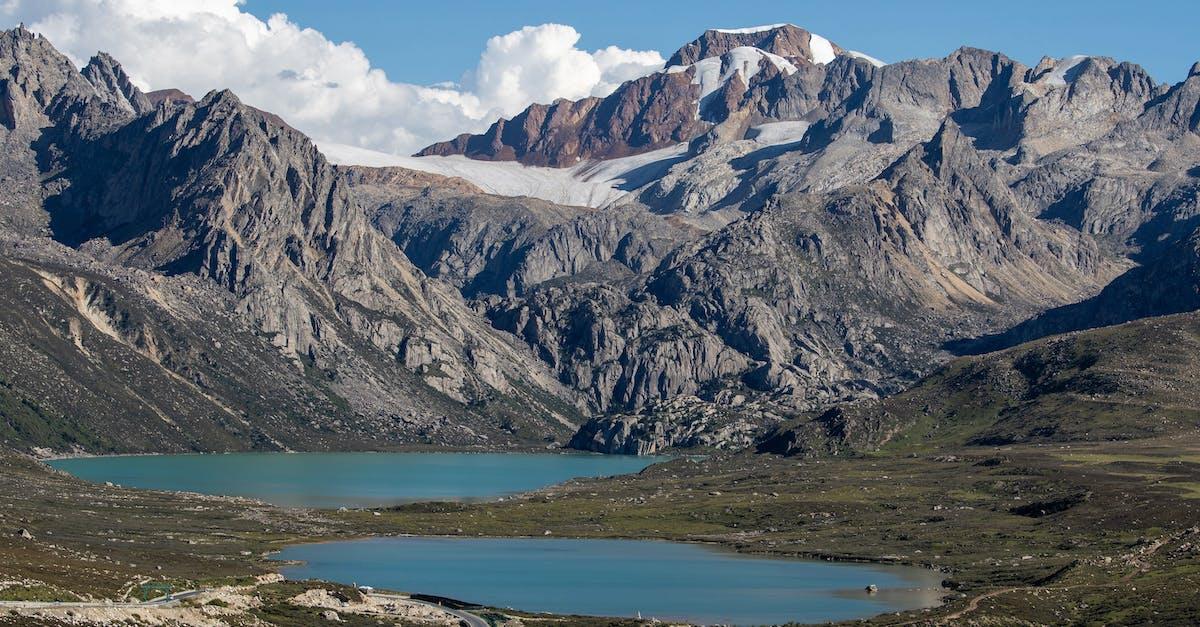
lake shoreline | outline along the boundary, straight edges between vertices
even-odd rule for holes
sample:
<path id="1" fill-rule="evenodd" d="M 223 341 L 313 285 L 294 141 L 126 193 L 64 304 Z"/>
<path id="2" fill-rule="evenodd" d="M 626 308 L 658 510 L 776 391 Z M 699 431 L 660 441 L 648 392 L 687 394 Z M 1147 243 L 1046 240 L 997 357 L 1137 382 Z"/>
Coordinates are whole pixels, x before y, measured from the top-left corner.
<path id="1" fill-rule="evenodd" d="M 44 454 L 37 451 L 25 454 L 28 458 L 43 462 L 70 459 L 174 456 L 211 456 L 241 454 L 344 454 L 429 453 L 498 454 L 505 453 L 587 455 L 619 457 L 654 457 L 659 455 L 620 455 L 560 447 L 543 448 L 535 447 L 510 447 L 406 445 L 395 447 L 372 449 L 304 450 L 275 450 L 269 451 L 255 450 L 167 452 L 159 451 L 137 452 L 109 452 L 101 453 L 85 452 L 58 452 L 52 451 Z"/>
<path id="2" fill-rule="evenodd" d="M 425 502 L 478 503 L 540 490 L 578 478 L 615 476 L 636 473 L 653 464 L 674 459 L 666 456 L 617 456 L 583 452 L 561 452 L 412 451 L 406 452 L 362 452 L 173 454 L 73 457 L 39 461 L 46 466 L 96 484 L 111 484 L 144 489 L 252 499 L 281 507 L 335 510 L 339 508 L 385 508 Z"/>
<path id="3" fill-rule="evenodd" d="M 921 584 L 920 589 L 937 597 L 920 608 L 931 608 L 943 603 L 949 591 L 941 583 L 946 572 L 915 560 L 872 555 L 834 555 L 745 545 L 743 537 L 672 537 L 668 534 L 657 535 L 610 533 L 595 535 L 539 535 L 535 532 L 475 534 L 394 532 L 370 528 L 407 507 L 452 506 L 534 500 L 545 494 L 557 492 L 570 483 L 606 476 L 634 476 L 650 465 L 671 460 L 655 456 L 619 456 L 560 450 L 530 454 L 476 450 L 451 452 L 422 450 L 399 453 L 383 451 L 292 453 L 279 452 L 253 453 L 128 454 L 63 458 L 43 462 L 50 467 L 71 474 L 80 470 L 63 468 L 57 462 L 92 459 L 126 459 L 143 458 L 153 463 L 132 463 L 132 476 L 151 475 L 165 466 L 186 469 L 185 474 L 209 475 L 201 467 L 248 465 L 258 469 L 303 468 L 325 476 L 330 470 L 323 462 L 343 470 L 332 475 L 347 481 L 311 487 L 313 497 L 329 493 L 349 500 L 345 505 L 288 503 L 286 495 L 247 494 L 233 495 L 221 491 L 234 486 L 229 483 L 180 489 L 157 485 L 141 485 L 138 489 L 197 494 L 202 497 L 254 502 L 282 510 L 299 509 L 343 522 L 342 531 L 290 539 L 257 560 L 262 568 L 283 574 L 292 565 L 279 556 L 295 547 L 358 541 L 398 539 L 462 541 L 518 541 L 558 540 L 584 542 L 594 539 L 703 547 L 730 558 L 757 559 L 810 564 L 835 564 L 914 568 L 937 580 L 937 586 Z M 446 465 L 471 467 L 472 459 L 480 462 L 456 481 L 479 491 L 479 495 L 441 496 L 412 495 L 407 498 L 399 495 L 407 481 L 398 479 L 413 471 L 421 489 L 437 490 L 436 486 L 427 483 L 429 468 L 422 463 L 434 464 L 434 472 L 441 473 Z M 487 494 L 488 482 L 479 483 L 480 476 L 501 475 L 510 468 L 516 472 L 531 458 L 551 461 L 532 465 L 534 476 L 560 480 L 541 486 Z M 370 468 L 378 464 L 398 471 L 384 474 L 384 485 L 401 489 L 390 503 L 372 503 L 370 499 L 387 497 L 362 491 L 371 482 L 355 485 L 362 476 L 379 477 Z M 99 484 L 107 480 L 126 487 L 138 485 L 135 480 L 82 473 L 76 476 Z M 389 454 L 401 460 L 428 460 L 415 466 L 389 466 Z M 596 465 L 588 461 L 600 462 L 600 475 L 589 475 L 585 469 Z M 621 460 L 635 463 L 639 468 L 621 467 Z M 305 476 L 292 471 L 281 476 L 297 478 Z M 569 458 L 584 460 L 582 464 L 566 463 Z M 171 458 L 182 460 L 183 466 L 169 462 Z M 247 473 L 243 467 L 238 476 L 268 472 Z M 565 463 L 568 474 L 561 474 Z"/>
<path id="4" fill-rule="evenodd" d="M 859 564 L 871 564 L 885 566 L 907 566 L 947 575 L 947 571 L 932 566 L 927 563 L 908 559 L 863 555 L 855 556 L 837 555 L 821 552 L 789 552 L 774 550 L 742 550 L 734 543 L 717 539 L 689 538 L 679 539 L 657 536 L 641 536 L 617 534 L 588 536 L 562 535 L 541 536 L 524 534 L 502 535 L 492 534 L 476 535 L 393 533 L 367 533 L 342 536 L 336 538 L 316 537 L 290 542 L 273 554 L 289 547 L 366 540 L 378 538 L 420 538 L 453 540 L 460 539 L 522 539 L 621 540 L 671 543 L 678 544 L 691 544 L 720 549 L 741 556 L 832 563 Z M 305 508 L 317 513 L 338 513 L 338 511 L 325 508 Z M 350 511 L 375 511 L 369 508 L 357 508 Z"/>
<path id="5" fill-rule="evenodd" d="M 633 618 L 630 602 L 643 609 L 659 604 L 649 615 L 704 623 L 773 624 L 763 613 L 794 612 L 806 622 L 861 620 L 888 613 L 934 609 L 944 605 L 951 591 L 942 585 L 942 571 L 920 565 L 877 560 L 837 560 L 742 551 L 726 543 L 710 540 L 653 538 L 498 535 L 479 536 L 397 533 L 299 541 L 264 556 L 277 572 L 294 581 L 316 579 L 345 583 L 366 583 L 376 587 L 468 600 L 489 608 L 501 600 L 524 611 L 620 618 Z M 743 576 L 773 581 L 785 595 L 748 601 L 736 591 Z M 521 586 L 544 593 L 543 586 L 585 589 L 602 600 L 554 596 L 557 604 L 546 604 L 539 598 L 522 598 Z M 610 575 L 627 567 L 635 580 L 639 575 L 666 585 L 660 591 L 647 582 L 645 599 L 627 602 L 621 591 L 636 598 L 642 586 Z M 496 560 L 533 581 L 495 581 L 475 574 L 493 572 Z M 729 614 L 706 614 L 705 603 L 726 594 L 717 605 L 742 608 Z M 426 563 L 446 555 L 455 568 L 445 571 Z M 404 558 L 404 568 L 379 567 L 399 563 L 388 554 L 395 551 Z M 575 567 L 581 560 L 588 564 L 585 575 Z M 534 572 L 526 572 L 520 561 L 530 561 Z M 710 591 L 693 600 L 687 596 L 706 589 Z M 610 601 L 609 597 L 622 598 L 621 604 Z"/>

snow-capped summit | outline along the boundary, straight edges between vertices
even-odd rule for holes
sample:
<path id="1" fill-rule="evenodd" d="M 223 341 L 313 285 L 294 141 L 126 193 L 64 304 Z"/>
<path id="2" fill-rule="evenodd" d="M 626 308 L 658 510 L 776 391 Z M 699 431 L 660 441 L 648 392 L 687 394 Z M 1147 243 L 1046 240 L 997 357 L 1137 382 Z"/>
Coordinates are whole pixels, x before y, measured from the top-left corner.
<path id="1" fill-rule="evenodd" d="M 818 97 L 805 95 L 811 86 L 819 86 L 826 72 L 864 73 L 863 63 L 880 68 L 883 63 L 869 56 L 846 49 L 828 39 L 789 23 L 753 27 L 709 29 L 674 53 L 663 70 L 624 83 L 607 97 L 534 104 L 510 119 L 498 119 L 484 134 L 466 134 L 427 147 L 418 153 L 418 158 L 460 156 L 479 161 L 516 161 L 524 165 L 572 169 L 582 162 L 612 160 L 688 144 L 720 126 L 720 137 L 744 139 L 750 125 L 764 122 L 801 120 Z M 770 111 L 783 93 L 796 100 L 779 111 Z"/>
<path id="2" fill-rule="evenodd" d="M 731 29 L 723 29 L 719 28 L 715 29 L 709 29 L 717 32 L 735 34 L 742 34 L 755 33 L 772 30 L 792 25 L 787 23 L 777 23 L 779 24 L 774 24 L 751 27 Z"/>
<path id="3" fill-rule="evenodd" d="M 793 63 L 827 64 L 838 56 L 849 52 L 823 37 L 792 24 L 784 23 L 757 27 L 709 29 L 696 39 L 677 50 L 667 62 L 668 66 L 685 66 L 712 57 L 718 57 L 736 48 L 751 47 L 782 57 Z"/>

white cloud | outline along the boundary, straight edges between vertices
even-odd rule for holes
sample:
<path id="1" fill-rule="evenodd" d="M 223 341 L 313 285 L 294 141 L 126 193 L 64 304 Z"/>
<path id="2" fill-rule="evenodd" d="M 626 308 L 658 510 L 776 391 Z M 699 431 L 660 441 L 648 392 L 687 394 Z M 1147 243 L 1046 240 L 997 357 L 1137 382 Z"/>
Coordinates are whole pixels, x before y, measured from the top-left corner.
<path id="1" fill-rule="evenodd" d="M 591 96 L 605 96 L 612 92 L 621 84 L 627 81 L 644 76 L 665 66 L 665 61 L 658 51 L 636 51 L 609 46 L 593 52 L 592 57 L 601 69 L 601 80 L 592 88 Z"/>
<path id="2" fill-rule="evenodd" d="M 277 113 L 315 139 L 403 154 L 463 132 L 481 132 L 497 117 L 514 115 L 530 103 L 607 95 L 622 82 L 660 69 L 665 62 L 659 52 L 626 50 L 612 46 L 591 53 L 575 47 L 581 35 L 571 26 L 552 24 L 528 27 L 488 40 L 477 67 L 467 72 L 460 82 L 422 86 L 391 81 L 382 70 L 373 67 L 363 51 L 352 43 L 333 43 L 317 30 L 301 27 L 279 13 L 264 21 L 240 9 L 241 0 L 8 0 L 0 3 L 0 17 L 14 25 L 19 21 L 48 37 L 55 46 L 81 65 L 98 50 L 112 54 L 143 89 L 179 88 L 198 97 L 212 89 L 230 88 L 249 104 Z"/>

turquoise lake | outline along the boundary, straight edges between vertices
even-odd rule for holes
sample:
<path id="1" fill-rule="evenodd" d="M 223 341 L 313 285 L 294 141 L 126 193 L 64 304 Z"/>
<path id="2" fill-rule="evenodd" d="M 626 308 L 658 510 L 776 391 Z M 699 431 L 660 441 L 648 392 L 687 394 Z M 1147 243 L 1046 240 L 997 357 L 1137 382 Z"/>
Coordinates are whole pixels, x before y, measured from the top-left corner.
<path id="1" fill-rule="evenodd" d="M 655 618 L 704 623 L 752 625 L 843 620 L 868 617 L 882 613 L 937 605 L 941 575 L 928 570 L 910 567 L 806 561 L 740 555 L 704 545 L 650 541 L 586 539 L 502 538 L 438 538 L 392 537 L 296 546 L 284 549 L 276 559 L 303 561 L 282 571 L 290 579 L 315 578 L 403 591 L 437 595 L 490 606 L 570 614 Z M 874 595 L 864 592 L 869 583 L 880 588 Z"/>
<path id="2" fill-rule="evenodd" d="M 91 482 L 109 482 L 128 487 L 250 497 L 283 506 L 318 507 L 371 507 L 418 501 L 487 499 L 537 489 L 578 477 L 592 477 L 636 473 L 650 464 L 670 458 L 575 454 L 469 453 L 239 453 L 231 454 L 124 456 L 59 459 L 48 462 L 51 466 Z"/>

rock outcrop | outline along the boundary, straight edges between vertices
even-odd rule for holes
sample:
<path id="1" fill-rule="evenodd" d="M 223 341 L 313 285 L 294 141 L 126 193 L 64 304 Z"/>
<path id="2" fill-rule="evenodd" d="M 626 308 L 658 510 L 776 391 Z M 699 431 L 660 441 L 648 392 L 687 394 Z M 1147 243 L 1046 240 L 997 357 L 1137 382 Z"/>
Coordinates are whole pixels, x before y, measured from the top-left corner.
<path id="1" fill-rule="evenodd" d="M 649 455 L 684 449 L 735 450 L 751 446 L 765 430 L 782 422 L 782 417 L 770 411 L 745 405 L 743 396 L 732 395 L 719 404 L 706 402 L 696 397 L 684 396 L 654 405 L 651 409 L 638 414 L 595 417 L 584 423 L 568 444 L 571 448 L 608 454 Z"/>
<path id="2" fill-rule="evenodd" d="M 514 160 L 529 165 L 560 167 L 572 165 L 582 160 L 614 158 L 653 150 L 688 141 L 708 128 L 708 124 L 695 117 L 695 103 L 699 96 L 699 87 L 693 83 L 694 72 L 660 73 L 628 82 L 606 98 L 589 98 L 578 101 L 559 100 L 551 104 L 534 104 L 510 120 L 500 119 L 481 135 L 463 134 L 451 141 L 432 145 L 419 152 L 418 156 L 462 154 L 471 158 L 487 160 Z"/>
<path id="3" fill-rule="evenodd" d="M 769 432 L 757 443 L 758 452 L 798 456 L 863 453 L 894 445 L 957 448 L 968 446 L 994 447 L 1020 443 L 1056 443 L 1122 440 L 1192 434 L 1200 420 L 1198 388 L 1190 383 L 1200 368 L 1200 313 L 1191 312 L 1047 338 L 990 355 L 957 359 L 905 392 L 883 400 L 850 403 L 802 416 Z"/>

